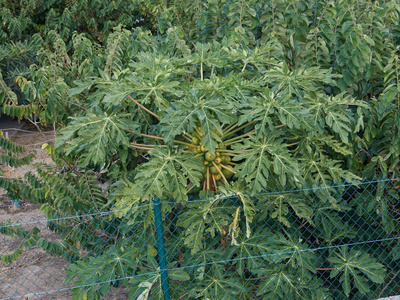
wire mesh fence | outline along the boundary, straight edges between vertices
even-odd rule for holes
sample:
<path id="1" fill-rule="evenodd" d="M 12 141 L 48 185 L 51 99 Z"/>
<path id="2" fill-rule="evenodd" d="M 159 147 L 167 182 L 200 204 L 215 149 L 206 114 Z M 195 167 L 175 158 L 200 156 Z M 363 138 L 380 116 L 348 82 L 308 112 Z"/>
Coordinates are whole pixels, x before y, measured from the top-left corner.
<path id="1" fill-rule="evenodd" d="M 230 194 L 219 194 L 209 198 L 180 202 L 156 199 L 151 203 L 136 203 L 124 209 L 84 213 L 77 215 L 54 215 L 22 222 L 0 223 L 0 299 L 110 299 L 375 299 L 400 295 L 400 179 L 388 179 L 350 184 L 251 195 L 240 191 Z"/>

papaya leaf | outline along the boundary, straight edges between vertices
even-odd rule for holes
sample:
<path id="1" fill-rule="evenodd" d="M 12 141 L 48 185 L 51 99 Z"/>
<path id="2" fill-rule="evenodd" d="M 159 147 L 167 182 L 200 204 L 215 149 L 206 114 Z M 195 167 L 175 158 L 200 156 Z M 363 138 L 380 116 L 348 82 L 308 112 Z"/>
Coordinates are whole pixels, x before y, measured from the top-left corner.
<path id="1" fill-rule="evenodd" d="M 203 136 L 201 142 L 209 152 L 210 151 L 213 155 L 218 145 L 218 142 L 222 141 L 220 137 L 216 132 L 222 134 L 222 130 L 221 125 L 234 123 L 236 120 L 236 116 L 233 112 L 233 104 L 223 101 L 222 104 L 219 98 L 207 98 L 199 93 L 197 90 L 193 90 L 185 97 L 181 100 L 176 102 L 173 109 L 167 109 L 164 116 L 161 121 L 162 127 L 161 132 L 164 137 L 166 142 L 172 144 L 174 137 L 185 132 L 192 133 L 195 127 L 200 125 Z"/>
<path id="2" fill-rule="evenodd" d="M 273 133 L 266 137 L 257 139 L 259 138 L 252 136 L 244 140 L 243 144 L 239 144 L 233 145 L 234 150 L 240 153 L 233 160 L 238 161 L 245 160 L 234 167 L 238 178 L 243 178 L 248 185 L 252 195 L 253 195 L 261 191 L 267 187 L 267 181 L 270 176 L 271 171 L 278 176 L 280 184 L 285 185 L 288 179 L 291 182 L 300 181 L 297 161 L 293 158 L 288 150 L 286 145 L 277 133 Z"/>
<path id="3" fill-rule="evenodd" d="M 67 155 L 72 153 L 79 156 L 79 165 L 83 167 L 91 163 L 104 165 L 110 161 L 114 155 L 119 153 L 120 147 L 127 149 L 130 145 L 129 140 L 129 136 L 124 130 L 137 130 L 136 124 L 131 121 L 128 114 L 115 114 L 117 113 L 108 114 L 99 110 L 89 111 L 85 116 L 77 117 L 73 118 L 70 126 L 60 130 L 60 135 L 56 138 L 55 149 L 63 149 Z M 103 146 L 108 144 L 108 148 Z"/>
<path id="4" fill-rule="evenodd" d="M 322 299 L 332 299 L 327 288 L 323 287 L 323 281 L 306 271 L 306 273 L 301 275 L 297 273 L 295 269 L 291 268 L 286 268 L 284 264 L 278 264 L 280 265 L 264 268 L 262 273 L 265 278 L 257 291 L 258 296 L 262 295 L 267 299 L 311 299 L 315 300 Z"/>
<path id="5" fill-rule="evenodd" d="M 200 280 L 194 283 L 194 288 L 190 292 L 190 296 L 198 298 L 203 297 L 206 299 L 213 299 L 217 298 L 226 300 L 234 298 L 242 298 L 242 296 L 247 294 L 248 290 L 242 283 L 238 277 L 235 278 L 233 274 L 227 273 L 222 265 L 218 264 L 213 264 L 210 269 L 205 275 L 204 279 L 200 281 Z"/>
<path id="6" fill-rule="evenodd" d="M 186 189 L 187 181 L 186 176 L 194 185 L 199 186 L 201 177 L 202 163 L 200 159 L 193 158 L 191 154 L 182 153 L 182 150 L 174 150 L 158 148 L 157 147 L 149 152 L 152 159 L 148 162 L 141 165 L 134 180 L 133 191 L 137 195 L 143 200 L 151 200 L 154 196 L 163 199 L 167 196 L 173 197 L 176 201 L 183 202 L 187 201 L 187 193 Z"/>
<path id="7" fill-rule="evenodd" d="M 339 250 L 334 252 L 327 260 L 336 268 L 331 271 L 330 277 L 333 278 L 340 275 L 339 280 L 342 284 L 346 296 L 349 296 L 352 284 L 364 295 L 368 294 L 370 292 L 371 284 L 367 279 L 376 284 L 380 284 L 383 283 L 386 276 L 386 271 L 383 265 L 370 256 L 369 254 L 353 249 L 349 251 L 347 246 L 343 246 Z"/>

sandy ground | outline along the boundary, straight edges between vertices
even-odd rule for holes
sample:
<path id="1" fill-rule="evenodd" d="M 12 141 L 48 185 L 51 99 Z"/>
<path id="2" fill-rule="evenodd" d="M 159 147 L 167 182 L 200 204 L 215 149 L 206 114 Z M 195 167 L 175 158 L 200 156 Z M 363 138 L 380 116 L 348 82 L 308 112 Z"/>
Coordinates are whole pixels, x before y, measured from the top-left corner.
<path id="1" fill-rule="evenodd" d="M 55 291 L 61 288 L 67 288 L 63 284 L 65 277 L 64 271 L 68 265 L 66 261 L 60 258 L 52 256 L 46 253 L 41 249 L 37 247 L 26 249 L 24 254 L 17 260 L 10 264 L 5 264 L 0 261 L 0 299 L 70 299 L 72 294 L 67 290 L 48 293 L 48 291 Z M 42 235 L 51 240 L 58 239 L 50 231 L 46 230 L 46 219 L 40 211 L 39 206 L 28 202 L 22 202 L 18 208 L 11 206 L 11 202 L 7 197 L 5 191 L 0 189 L 0 222 L 10 221 L 14 223 L 24 224 L 24 228 L 29 229 L 36 227 L 42 230 Z M 16 134 L 10 139 L 20 145 L 24 145 L 30 150 L 37 150 L 37 155 L 34 161 L 31 165 L 18 168 L 13 168 L 2 166 L 8 177 L 21 178 L 26 172 L 34 170 L 33 164 L 37 162 L 51 163 L 52 161 L 46 150 L 41 150 L 41 145 L 46 142 L 50 143 L 54 140 L 54 136 L 52 132 L 48 132 L 40 133 L 33 127 L 27 124 Z M 16 251 L 22 241 L 20 238 L 10 237 L 0 234 L 0 255 L 10 254 Z"/>
<path id="2" fill-rule="evenodd" d="M 65 259 L 48 254 L 38 247 L 33 247 L 25 250 L 24 254 L 18 259 L 12 263 L 6 264 L 0 261 L 0 299 L 42 299 L 46 300 L 51 299 L 63 300 L 72 298 L 72 294 L 70 290 L 70 285 L 65 285 L 65 271 L 68 267 L 68 263 Z M 29 229 L 36 227 L 41 229 L 41 235 L 52 241 L 59 240 L 58 236 L 46 229 L 46 219 L 39 209 L 39 205 L 34 204 L 22 201 L 18 208 L 13 207 L 4 190 L 0 189 L 0 223 L 4 223 L 9 220 L 14 224 L 22 224 L 24 228 Z M 2 165 L 3 169 L 9 177 L 20 178 L 28 171 L 34 171 L 33 164 L 37 162 L 47 163 L 51 164 L 52 161 L 46 150 L 40 149 L 43 143 L 52 143 L 55 135 L 51 132 L 46 132 L 42 134 L 34 127 L 27 124 L 16 134 L 9 138 L 20 145 L 27 146 L 29 150 L 37 150 L 37 157 L 31 165 L 18 168 L 10 168 Z M 0 234 L 0 255 L 15 253 L 23 239 Z M 106 299 L 127 299 L 127 297 L 121 289 L 114 289 L 107 295 Z"/>

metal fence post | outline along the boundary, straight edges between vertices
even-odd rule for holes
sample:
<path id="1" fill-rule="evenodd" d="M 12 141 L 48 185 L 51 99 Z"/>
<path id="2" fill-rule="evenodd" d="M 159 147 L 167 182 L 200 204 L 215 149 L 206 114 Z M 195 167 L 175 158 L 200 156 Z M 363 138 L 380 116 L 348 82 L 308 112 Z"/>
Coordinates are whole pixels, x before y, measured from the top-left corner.
<path id="1" fill-rule="evenodd" d="M 164 238 L 162 218 L 161 209 L 161 200 L 156 196 L 153 200 L 155 223 L 157 242 L 158 254 L 160 271 L 161 275 L 161 282 L 164 298 L 164 300 L 170 300 L 170 296 L 168 276 L 167 265 L 166 260 L 165 249 Z"/>

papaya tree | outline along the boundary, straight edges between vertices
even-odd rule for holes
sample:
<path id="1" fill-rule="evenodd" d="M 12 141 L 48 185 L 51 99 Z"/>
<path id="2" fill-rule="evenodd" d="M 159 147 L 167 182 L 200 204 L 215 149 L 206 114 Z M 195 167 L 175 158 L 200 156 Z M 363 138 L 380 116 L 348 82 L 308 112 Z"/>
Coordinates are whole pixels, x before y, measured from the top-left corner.
<path id="1" fill-rule="evenodd" d="M 17 186 L 22 196 L 42 204 L 42 209 L 53 221 L 48 226 L 63 237 L 64 245 L 45 243 L 50 254 L 58 252 L 70 262 L 67 281 L 75 280 L 74 297 L 95 299 L 104 297 L 112 286 L 125 287 L 132 299 L 162 298 L 161 281 L 158 269 L 152 199 L 161 197 L 166 237 L 168 267 L 175 298 L 226 299 L 276 298 L 315 299 L 378 297 L 400 287 L 388 274 L 398 272 L 398 246 L 395 240 L 400 230 L 396 181 L 383 177 L 398 175 L 398 155 L 397 29 L 395 22 L 400 7 L 395 3 L 383 1 L 312 2 L 300 1 L 140 1 L 154 23 L 154 33 L 141 27 L 131 31 L 120 26 L 107 36 L 104 48 L 79 33 L 72 36 L 73 51 L 68 53 L 66 44 L 55 31 L 39 53 L 40 66 L 31 66 L 32 80 L 20 77 L 19 83 L 34 111 L 3 100 L 7 113 L 22 117 L 38 116 L 43 122 L 54 124 L 57 134 L 55 145 L 45 145 L 59 167 L 38 166 L 39 176 L 27 174 L 24 185 Z M 69 223 L 56 218 L 78 213 L 79 219 Z M 35 234 L 29 242 L 44 245 Z M 361 183 L 376 176 L 381 180 Z M 98 183 L 109 185 L 106 190 L 100 189 Z"/>

